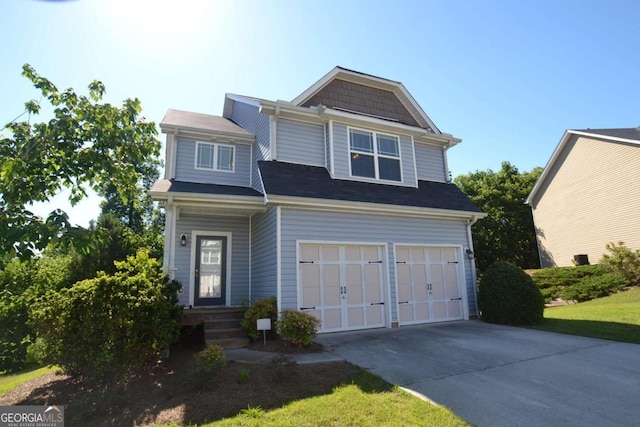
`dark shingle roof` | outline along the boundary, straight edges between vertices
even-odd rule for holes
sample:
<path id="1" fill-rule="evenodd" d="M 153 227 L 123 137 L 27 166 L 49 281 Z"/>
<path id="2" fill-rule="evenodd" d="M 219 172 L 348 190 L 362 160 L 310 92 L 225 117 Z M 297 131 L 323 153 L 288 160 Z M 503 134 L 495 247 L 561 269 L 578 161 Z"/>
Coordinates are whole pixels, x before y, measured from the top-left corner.
<path id="1" fill-rule="evenodd" d="M 453 184 L 428 181 L 419 181 L 418 188 L 370 183 L 346 180 L 332 179 L 326 168 L 322 167 L 295 164 L 273 161 L 258 161 L 259 166 L 266 195 L 275 195 L 358 202 L 426 208 L 452 210 L 479 213 L 483 212 L 474 204 Z"/>
<path id="2" fill-rule="evenodd" d="M 624 139 L 635 140 L 640 141 L 640 128 L 616 128 L 612 129 L 588 129 L 576 130 L 582 132 Z"/>
<path id="3" fill-rule="evenodd" d="M 200 194 L 223 195 L 250 196 L 262 197 L 263 195 L 259 192 L 249 187 L 231 186 L 227 185 L 209 184 L 160 179 L 155 182 L 149 192 L 164 193 L 189 193 Z"/>

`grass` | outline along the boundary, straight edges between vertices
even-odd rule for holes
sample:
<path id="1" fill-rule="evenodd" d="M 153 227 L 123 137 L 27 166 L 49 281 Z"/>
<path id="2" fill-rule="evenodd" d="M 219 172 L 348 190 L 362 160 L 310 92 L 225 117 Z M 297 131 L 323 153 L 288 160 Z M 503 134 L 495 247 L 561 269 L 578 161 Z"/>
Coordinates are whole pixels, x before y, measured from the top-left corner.
<path id="1" fill-rule="evenodd" d="M 37 378 L 45 374 L 56 371 L 57 368 L 53 367 L 44 367 L 42 368 L 34 369 L 14 374 L 4 375 L 0 376 L 0 397 L 18 386 L 32 379 Z"/>
<path id="2" fill-rule="evenodd" d="M 567 334 L 625 342 L 640 344 L 640 287 L 606 297 L 578 304 L 545 309 L 544 315 L 545 319 L 542 323 L 533 327 L 535 329 Z"/>
<path id="3" fill-rule="evenodd" d="M 213 427 L 250 426 L 276 426 L 281 427 L 314 426 L 398 426 L 417 425 L 452 426 L 471 426 L 463 420 L 444 408 L 427 403 L 387 383 L 379 377 L 361 369 L 350 383 L 337 386 L 332 393 L 295 401 L 280 408 L 267 412 L 258 407 L 248 407 L 234 417 L 203 425 Z"/>

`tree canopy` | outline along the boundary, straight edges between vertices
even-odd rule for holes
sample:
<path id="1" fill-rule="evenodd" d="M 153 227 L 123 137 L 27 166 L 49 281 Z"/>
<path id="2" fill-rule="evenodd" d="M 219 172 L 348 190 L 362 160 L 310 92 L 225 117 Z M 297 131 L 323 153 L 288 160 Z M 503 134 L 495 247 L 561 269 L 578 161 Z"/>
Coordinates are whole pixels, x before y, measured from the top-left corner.
<path id="1" fill-rule="evenodd" d="M 531 209 L 524 202 L 542 172 L 542 168 L 538 167 L 529 172 L 520 173 L 516 167 L 508 162 L 503 162 L 500 170 L 496 172 L 490 169 L 486 171 L 478 171 L 456 177 L 454 182 L 478 207 L 488 214 L 486 218 L 479 220 L 473 227 L 473 237 L 477 268 L 482 271 L 493 262 L 499 260 L 511 262 L 522 268 L 539 268 L 539 259 L 535 231 Z"/>
<path id="2" fill-rule="evenodd" d="M 155 123 L 146 121 L 141 115 L 141 103 L 137 98 L 124 100 L 120 107 L 100 102 L 105 94 L 105 86 L 96 79 L 88 85 L 89 96 L 78 95 L 72 88 L 61 91 L 48 79 L 40 75 L 28 64 L 24 64 L 22 74 L 41 92 L 42 98 L 53 106 L 53 118 L 47 122 L 13 121 L 3 127 L 11 134 L 7 136 L 0 135 L 0 255 L 16 255 L 26 258 L 44 248 L 50 243 L 70 238 L 77 230 L 70 226 L 67 213 L 56 209 L 44 220 L 29 210 L 31 203 L 47 201 L 65 188 L 70 189 L 70 201 L 73 206 L 86 196 L 89 188 L 107 199 L 103 206 L 134 228 L 139 222 L 139 212 L 146 209 L 140 206 L 145 200 L 141 183 L 152 181 L 157 174 L 161 144 L 158 139 Z M 30 116 L 40 113 L 41 105 L 33 100 L 24 104 Z"/>

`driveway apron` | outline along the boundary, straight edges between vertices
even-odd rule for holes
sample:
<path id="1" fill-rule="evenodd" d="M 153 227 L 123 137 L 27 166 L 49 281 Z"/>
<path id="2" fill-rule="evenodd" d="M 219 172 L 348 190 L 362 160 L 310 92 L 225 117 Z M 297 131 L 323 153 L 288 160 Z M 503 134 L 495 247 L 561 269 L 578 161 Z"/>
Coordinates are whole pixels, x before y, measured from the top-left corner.
<path id="1" fill-rule="evenodd" d="M 320 335 L 318 339 L 328 351 L 377 374 L 389 382 L 410 389 L 451 410 L 472 424 L 482 426 L 640 426 L 640 405 L 637 400 L 640 389 L 640 345 L 614 342 L 490 324 L 479 321 L 461 321 L 445 323 Z"/>

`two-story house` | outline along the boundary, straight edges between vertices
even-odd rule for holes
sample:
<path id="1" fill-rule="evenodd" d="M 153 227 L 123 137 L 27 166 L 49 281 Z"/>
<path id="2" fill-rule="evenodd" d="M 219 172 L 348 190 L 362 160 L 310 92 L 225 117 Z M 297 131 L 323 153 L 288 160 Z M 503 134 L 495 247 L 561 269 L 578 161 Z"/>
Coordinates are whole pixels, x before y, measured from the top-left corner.
<path id="1" fill-rule="evenodd" d="M 164 266 L 170 276 L 184 283 L 179 301 L 187 307 L 234 306 L 255 299 L 276 296 L 279 309 L 305 310 L 321 320 L 320 333 L 465 319 L 476 314 L 476 287 L 471 225 L 485 215 L 448 179 L 447 150 L 461 141 L 439 130 L 401 83 L 337 67 L 290 102 L 226 94 L 223 117 L 169 109 L 160 126 L 166 137 L 166 176 L 154 184 L 149 194 L 166 205 Z"/>

